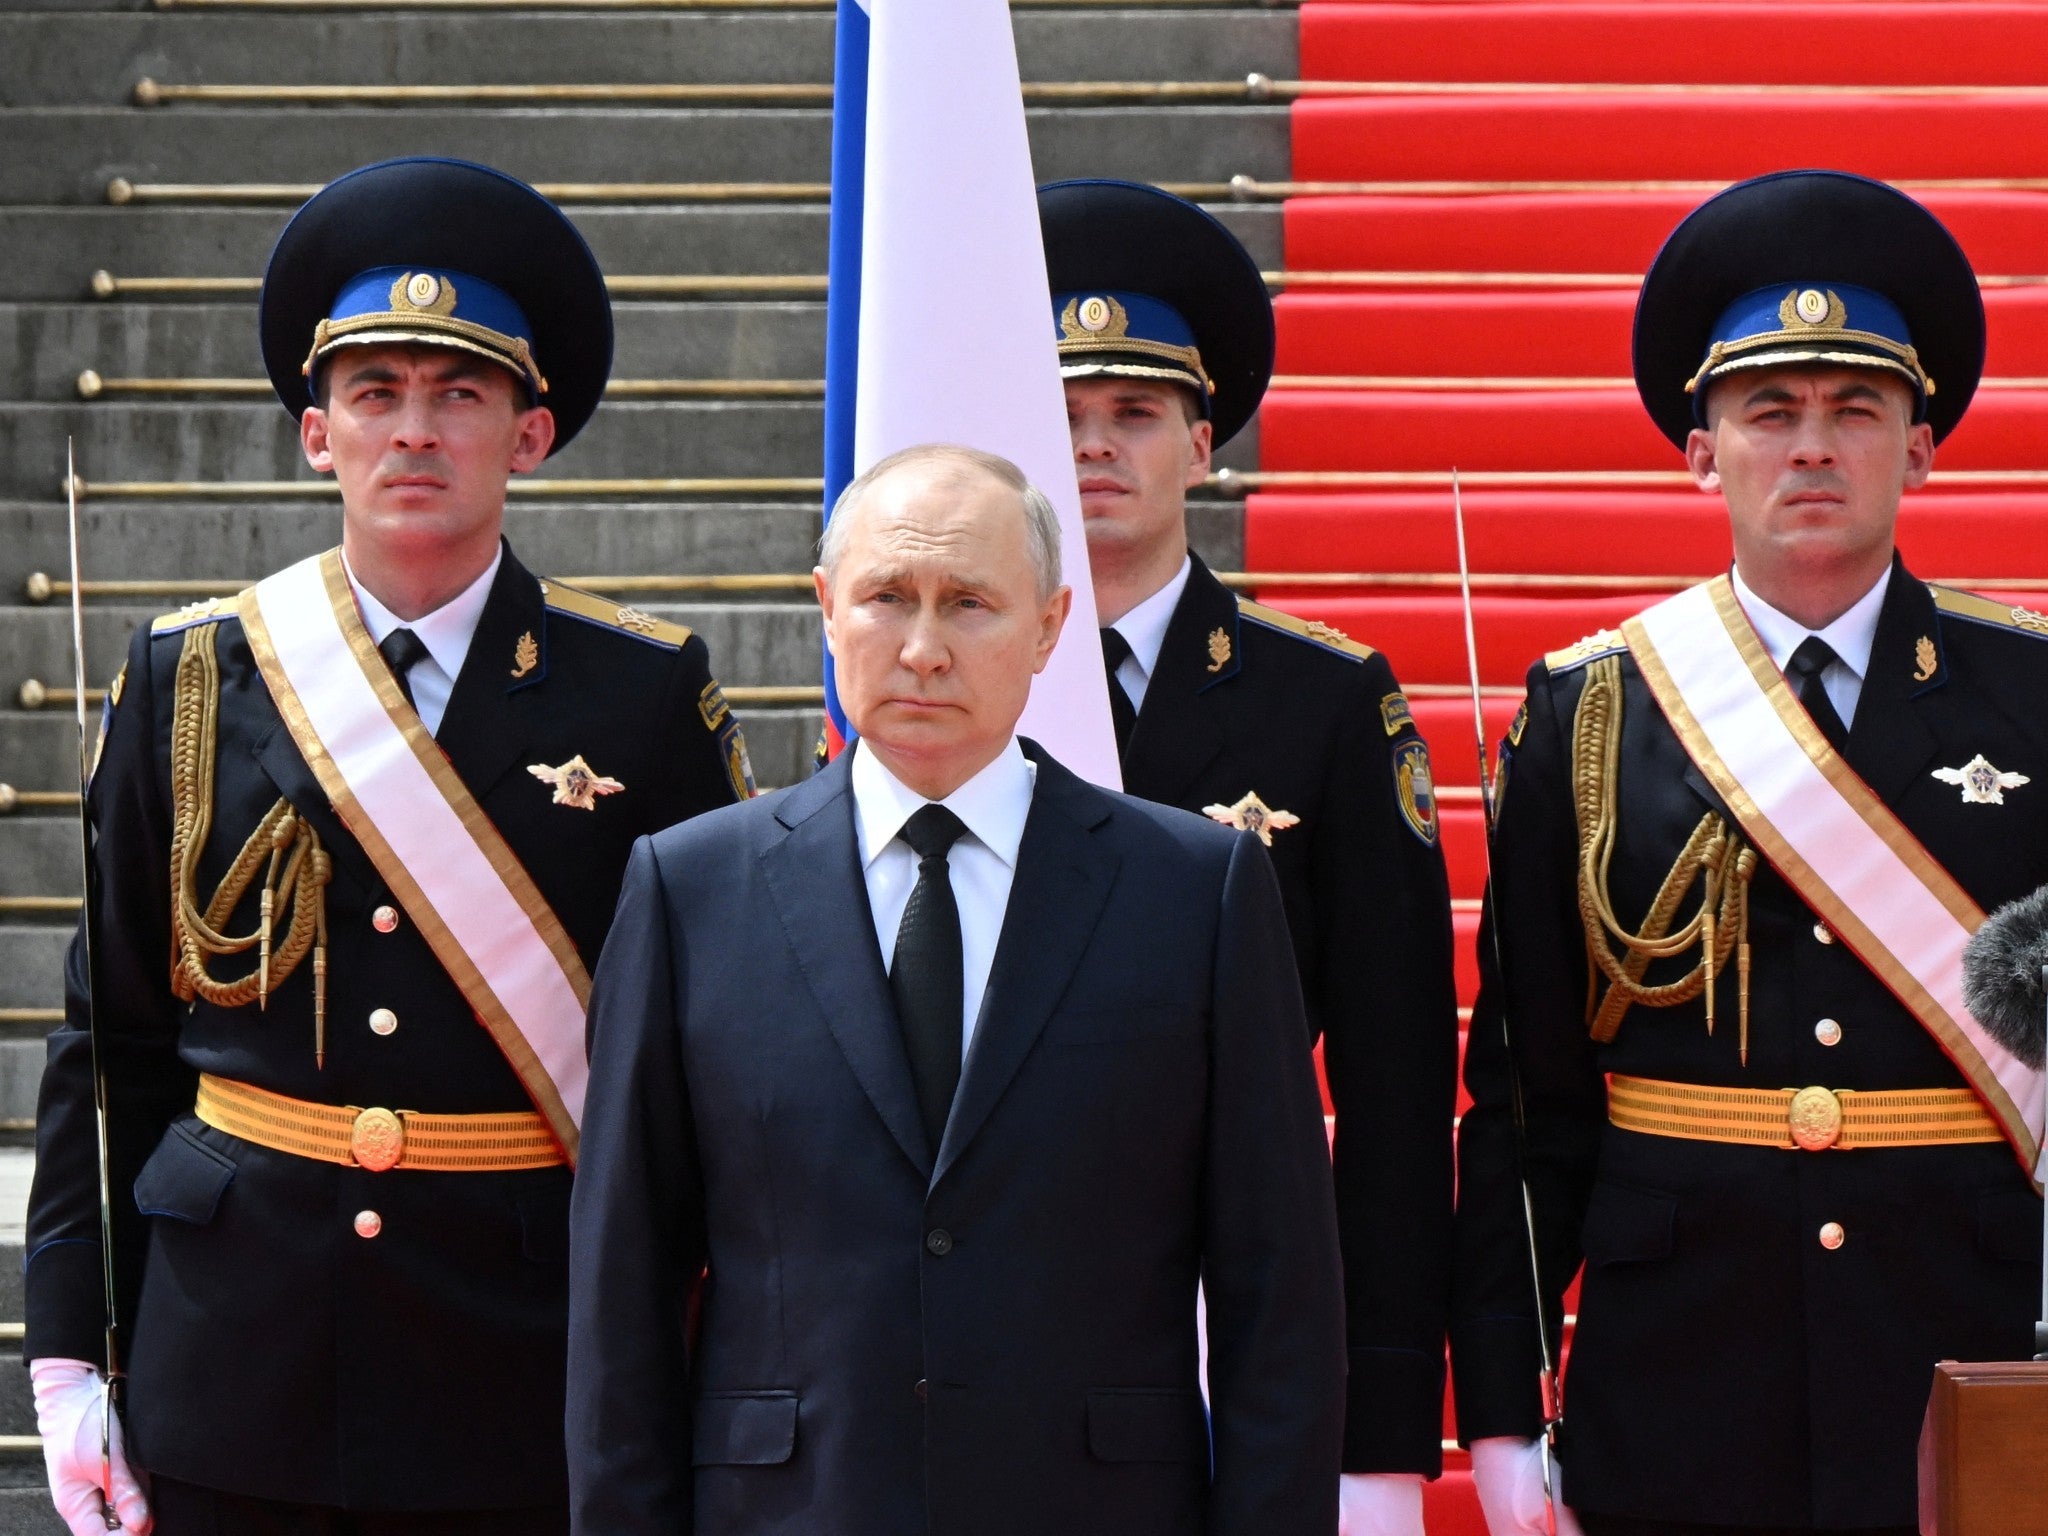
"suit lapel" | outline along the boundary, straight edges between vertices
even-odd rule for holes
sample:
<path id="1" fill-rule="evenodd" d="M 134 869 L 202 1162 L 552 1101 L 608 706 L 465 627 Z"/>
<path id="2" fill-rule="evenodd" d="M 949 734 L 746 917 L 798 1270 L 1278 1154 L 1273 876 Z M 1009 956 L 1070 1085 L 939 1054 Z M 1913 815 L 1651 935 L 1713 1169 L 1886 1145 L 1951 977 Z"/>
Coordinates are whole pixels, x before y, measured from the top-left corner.
<path id="1" fill-rule="evenodd" d="M 1126 789 L 1158 803 L 1176 804 L 1225 746 L 1226 739 L 1210 689 L 1235 676 L 1241 666 L 1236 599 L 1196 556 L 1188 581 L 1170 621 L 1123 762 Z M 1209 641 L 1219 629 L 1228 644 L 1220 663 Z"/>
<path id="2" fill-rule="evenodd" d="M 544 661 L 515 679 L 515 657 L 521 637 L 531 634 L 544 646 L 546 609 L 539 582 L 518 562 L 508 544 L 435 738 L 467 788 L 479 801 L 506 771 L 524 756 L 529 736 L 528 711 L 544 707 L 546 694 Z"/>
<path id="3" fill-rule="evenodd" d="M 1028 740 L 1024 749 L 1037 766 L 1037 781 L 985 996 L 932 1179 L 942 1179 L 982 1127 L 1043 1030 L 1087 948 L 1114 878 L 1118 860 L 1095 841 L 1090 832 L 1110 816 L 1112 802 L 1082 783 Z"/>
<path id="4" fill-rule="evenodd" d="M 1895 558 L 1868 665 L 1844 751 L 1845 760 L 1885 803 L 1894 805 L 1913 781 L 1922 776 L 1939 749 L 1939 742 L 1924 717 L 1919 698 L 1947 683 L 1947 669 L 1940 651 L 1940 623 L 1931 592 Z M 1924 666 L 1923 644 L 1934 647 L 1933 668 Z"/>
<path id="5" fill-rule="evenodd" d="M 876 940 L 858 851 L 850 777 L 850 754 L 844 753 L 821 773 L 785 792 L 775 814 L 785 831 L 761 856 L 762 875 L 800 969 L 829 1028 L 858 1082 L 898 1144 L 922 1175 L 930 1176 L 932 1162 L 889 986 Z"/>

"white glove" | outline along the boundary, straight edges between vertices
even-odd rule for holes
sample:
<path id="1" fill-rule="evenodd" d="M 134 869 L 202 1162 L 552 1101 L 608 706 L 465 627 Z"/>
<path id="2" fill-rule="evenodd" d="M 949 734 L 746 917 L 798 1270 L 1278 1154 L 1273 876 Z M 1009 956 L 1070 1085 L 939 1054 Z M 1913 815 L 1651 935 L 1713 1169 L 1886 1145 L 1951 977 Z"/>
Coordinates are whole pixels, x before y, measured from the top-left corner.
<path id="1" fill-rule="evenodd" d="M 103 1465 L 102 1428 L 106 1405 L 104 1378 L 95 1366 L 75 1359 L 37 1358 L 30 1363 L 31 1382 L 49 1484 L 56 1511 L 75 1536 L 109 1536 L 104 1510 L 110 1500 L 129 1536 L 149 1536 L 153 1518 L 141 1481 L 125 1460 L 122 1422 L 116 1414 L 108 1427 L 108 1455 Z"/>
<path id="2" fill-rule="evenodd" d="M 1412 1473 L 1346 1474 L 1340 1476 L 1340 1491 L 1338 1536 L 1424 1536 L 1423 1509 L 1423 1476 Z"/>
<path id="3" fill-rule="evenodd" d="M 1544 1536 L 1547 1530 L 1541 1447 L 1537 1440 L 1507 1436 L 1478 1439 L 1470 1445 L 1472 1476 L 1490 1536 Z M 1579 1525 L 1565 1503 L 1561 1468 L 1553 1463 L 1552 1478 L 1556 1502 L 1557 1536 L 1582 1536 Z"/>

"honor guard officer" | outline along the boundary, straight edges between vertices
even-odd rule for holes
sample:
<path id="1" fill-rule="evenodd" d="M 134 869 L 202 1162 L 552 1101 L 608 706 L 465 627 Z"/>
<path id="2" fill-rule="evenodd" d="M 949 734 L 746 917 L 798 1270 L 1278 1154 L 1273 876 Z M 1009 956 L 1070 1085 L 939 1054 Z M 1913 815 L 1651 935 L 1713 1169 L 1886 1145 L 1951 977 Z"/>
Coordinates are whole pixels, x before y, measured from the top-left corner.
<path id="1" fill-rule="evenodd" d="M 1914 1530 L 1916 1443 L 1935 1361 L 2028 1358 L 2039 1291 L 2041 1205 L 2026 1176 L 2040 1132 L 2040 1079 L 1986 1034 L 1960 1003 L 1961 942 L 1983 913 L 2048 880 L 2048 618 L 1916 580 L 1894 552 L 1895 519 L 1970 401 L 1983 363 L 1984 315 L 1973 272 L 1950 234 L 1919 204 L 1882 184 L 1830 171 L 1765 176 L 1720 193 L 1680 223 L 1646 277 L 1634 328 L 1634 371 L 1645 406 L 1731 520 L 1733 569 L 1536 664 L 1506 745 L 1484 977 L 1468 1050 L 1452 1346 L 1460 1423 L 1494 1535 L 1542 1530 L 1537 1337 L 1518 1163 L 1527 1170 L 1552 1338 L 1567 1281 L 1585 1266 L 1563 1402 L 1562 1489 L 1586 1534 Z"/>
<path id="2" fill-rule="evenodd" d="M 744 744 L 691 632 L 529 573 L 500 537 L 508 475 L 533 470 L 589 421 L 611 365 L 611 309 L 597 263 L 560 210 L 510 176 L 459 161 L 410 158 L 369 166 L 332 183 L 295 215 L 272 254 L 259 310 L 266 366 L 314 468 L 335 475 L 342 495 L 342 545 L 225 600 L 197 604 L 138 632 L 114 688 L 87 809 L 97 834 L 89 931 L 70 950 L 67 1019 L 49 1038 L 28 1229 L 26 1341 L 55 1499 L 75 1533 L 103 1532 L 98 1379 L 104 1316 L 91 1031 L 107 1077 L 114 1245 L 126 1370 L 125 1445 L 113 1443 L 112 1510 L 130 1530 L 164 1533 L 566 1531 L 563 1417 L 567 1208 L 583 1089 L 583 1004 L 635 838 L 749 793 Z"/>
<path id="3" fill-rule="evenodd" d="M 1186 493 L 1206 479 L 1213 452 L 1252 420 L 1272 369 L 1273 313 L 1261 273 L 1237 240 L 1206 211 L 1151 186 L 1105 179 L 1054 183 L 1039 190 L 1055 324 L 1125 790 L 1259 833 L 1278 871 L 1312 1034 L 1321 1036 L 1336 1121 L 1333 1165 L 1347 1282 L 1349 1393 L 1342 1502 L 1350 1536 L 1421 1532 L 1421 1482 L 1440 1471 L 1444 1333 L 1449 1281 L 1457 1030 L 1449 898 L 1427 752 L 1385 656 L 1339 632 L 1233 595 L 1188 548 Z"/>

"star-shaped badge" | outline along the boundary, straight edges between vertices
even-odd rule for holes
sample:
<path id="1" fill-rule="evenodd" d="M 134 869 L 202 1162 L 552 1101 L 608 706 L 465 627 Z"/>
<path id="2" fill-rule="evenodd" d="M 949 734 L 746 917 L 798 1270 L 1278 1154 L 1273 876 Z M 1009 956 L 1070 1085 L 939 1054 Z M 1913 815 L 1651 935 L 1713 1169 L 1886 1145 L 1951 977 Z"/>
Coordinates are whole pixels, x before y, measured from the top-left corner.
<path id="1" fill-rule="evenodd" d="M 1960 768 L 1944 768 L 1933 770 L 1932 776 L 1942 782 L 1960 786 L 1964 804 L 2004 804 L 2003 791 L 2030 784 L 2029 776 L 1997 770 L 1981 753 Z"/>
<path id="2" fill-rule="evenodd" d="M 1219 823 L 1256 834 L 1265 846 L 1272 847 L 1272 831 L 1288 829 L 1299 824 L 1300 818 L 1293 813 L 1268 807 L 1255 792 L 1248 792 L 1232 805 L 1213 804 L 1203 807 L 1204 814 Z"/>
<path id="3" fill-rule="evenodd" d="M 552 803 L 593 811 L 596 797 L 621 792 L 625 786 L 618 780 L 597 774 L 580 754 L 556 768 L 541 764 L 529 765 L 528 773 L 553 787 Z"/>

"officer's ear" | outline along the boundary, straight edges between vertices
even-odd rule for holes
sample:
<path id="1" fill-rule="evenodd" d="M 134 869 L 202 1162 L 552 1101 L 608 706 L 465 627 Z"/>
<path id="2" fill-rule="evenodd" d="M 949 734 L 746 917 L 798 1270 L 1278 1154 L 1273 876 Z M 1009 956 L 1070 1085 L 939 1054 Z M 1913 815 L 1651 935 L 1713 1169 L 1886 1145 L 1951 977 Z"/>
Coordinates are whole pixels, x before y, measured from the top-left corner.
<path id="1" fill-rule="evenodd" d="M 1210 472 L 1213 452 L 1213 423 L 1200 415 L 1200 407 L 1191 389 L 1182 389 L 1177 391 L 1181 396 L 1189 427 L 1191 455 L 1184 481 L 1184 489 L 1198 488 L 1205 482 Z"/>
<path id="2" fill-rule="evenodd" d="M 1718 494 L 1722 487 L 1717 463 L 1716 438 L 1711 430 L 1694 427 L 1688 435 L 1685 451 L 1688 466 L 1698 490 L 1710 494 Z"/>
<path id="3" fill-rule="evenodd" d="M 543 405 L 525 410 L 520 413 L 509 467 L 513 473 L 528 473 L 541 465 L 551 451 L 556 435 L 556 424 L 551 410 Z"/>
<path id="4" fill-rule="evenodd" d="M 323 388 L 322 393 L 323 404 L 310 407 L 300 416 L 300 431 L 302 448 L 309 466 L 319 473 L 332 473 L 334 469 L 327 412 L 324 407 L 325 393 Z"/>

